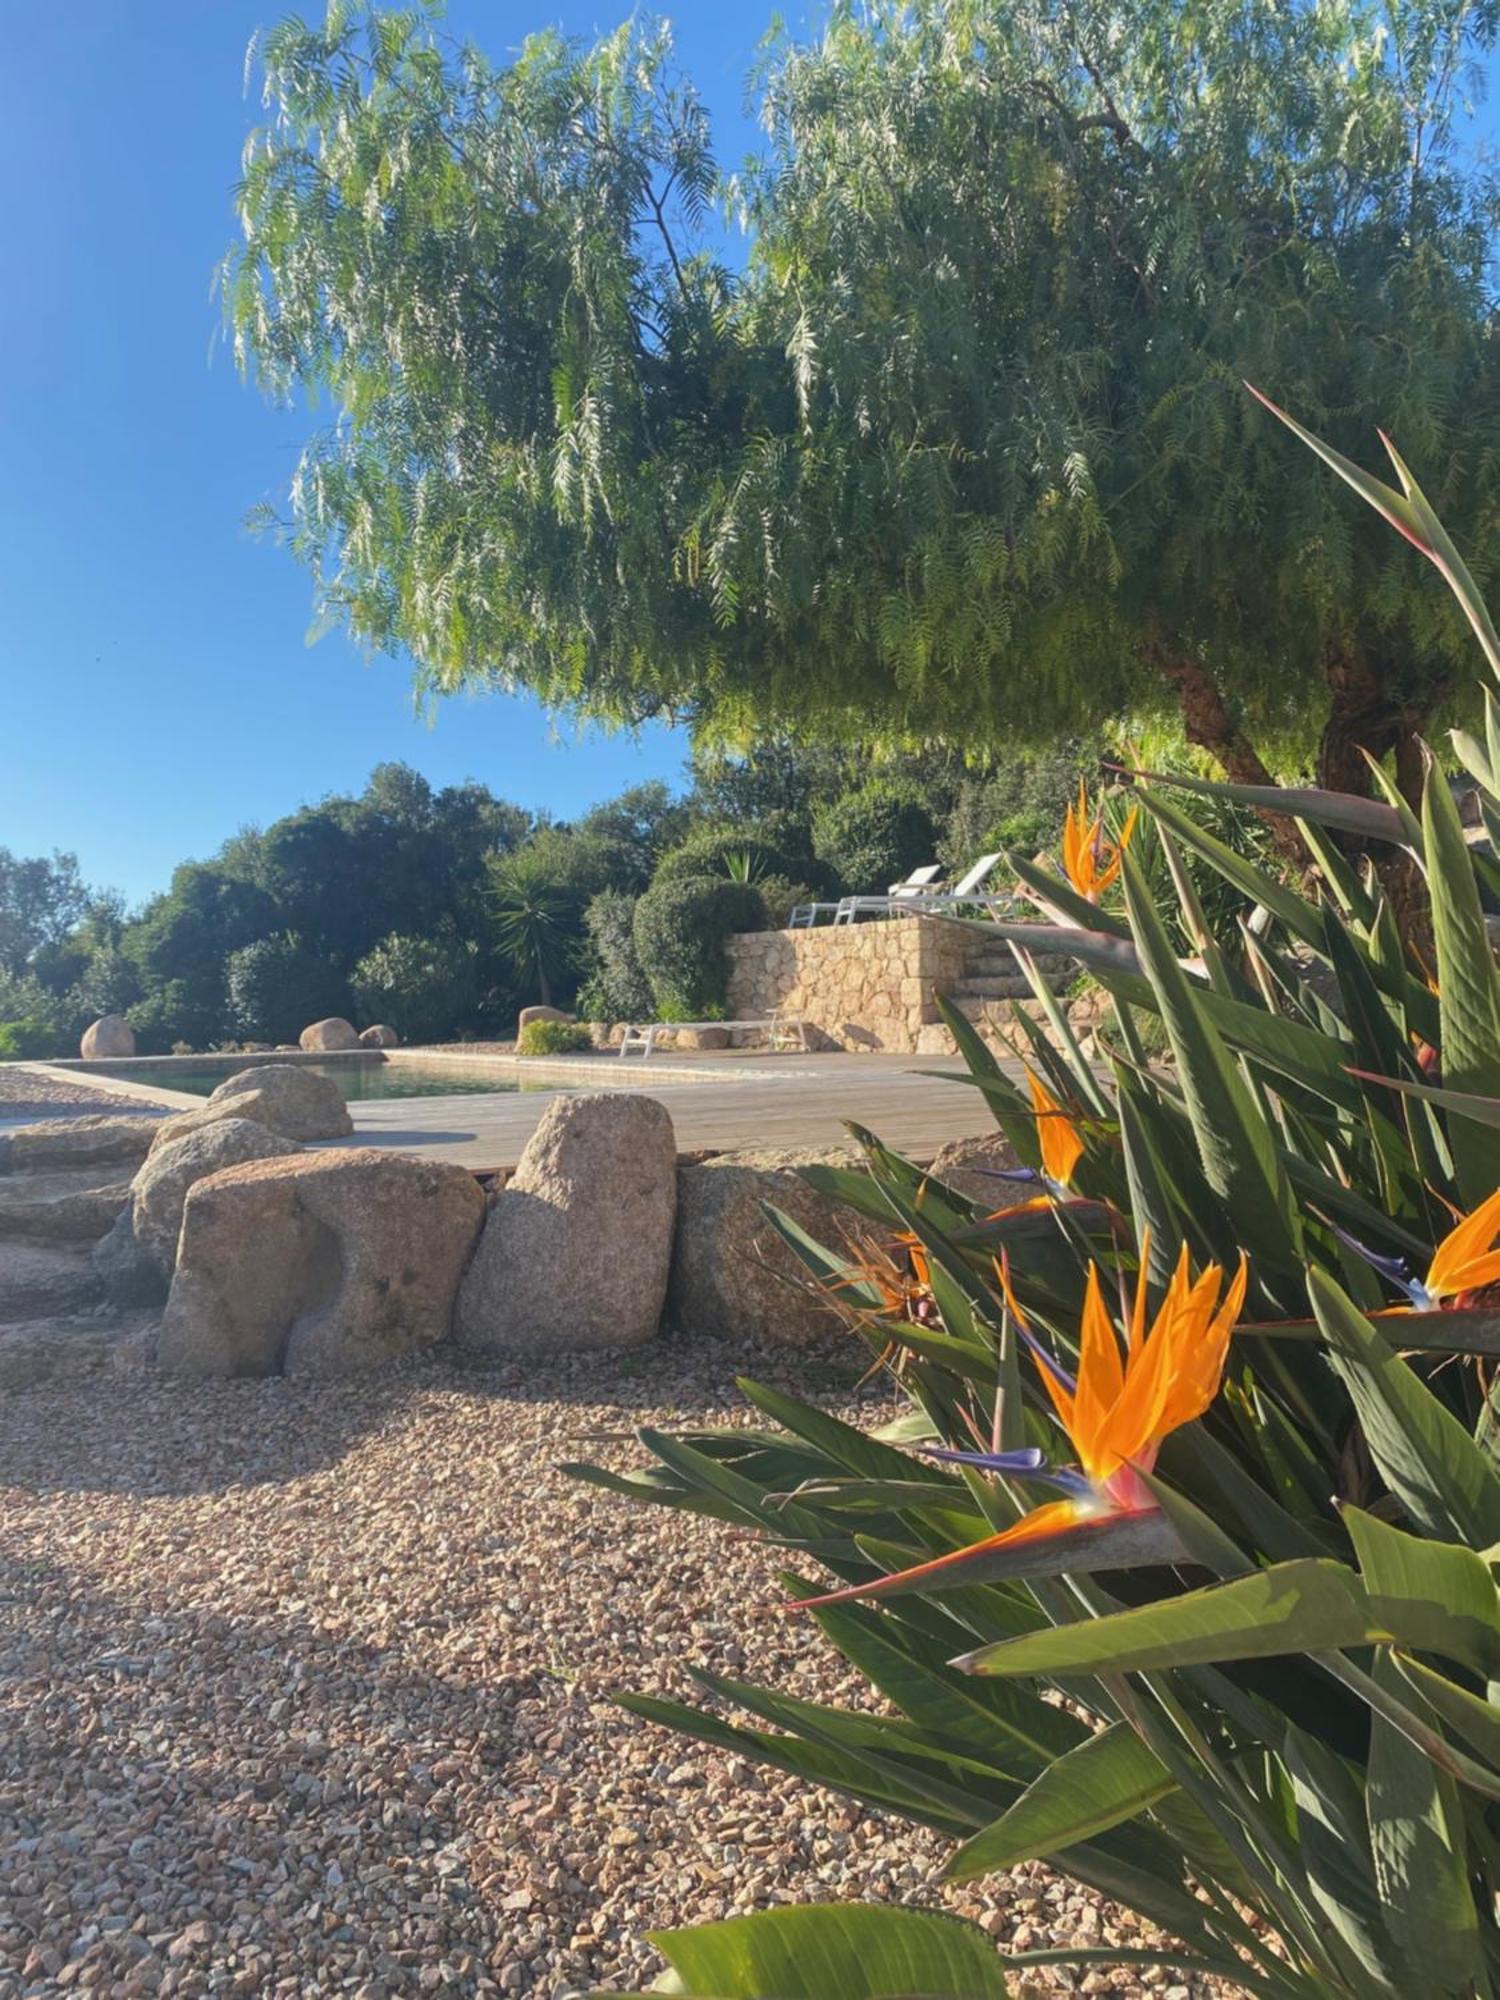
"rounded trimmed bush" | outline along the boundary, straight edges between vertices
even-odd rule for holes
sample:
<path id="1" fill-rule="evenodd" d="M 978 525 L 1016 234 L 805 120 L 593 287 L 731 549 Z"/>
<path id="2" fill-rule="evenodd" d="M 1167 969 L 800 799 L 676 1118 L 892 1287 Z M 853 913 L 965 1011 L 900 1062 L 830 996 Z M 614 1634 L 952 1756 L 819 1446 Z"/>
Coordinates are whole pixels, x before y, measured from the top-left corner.
<path id="1" fill-rule="evenodd" d="M 661 1019 L 709 1019 L 711 1010 L 725 1007 L 727 980 L 725 942 L 730 935 L 766 929 L 767 919 L 763 900 L 755 886 L 711 875 L 660 878 L 638 899 L 633 928 L 637 952 Z"/>
<path id="2" fill-rule="evenodd" d="M 584 1023 L 534 1019 L 521 1028 L 517 1046 L 521 1056 L 544 1056 L 574 1054 L 591 1049 L 593 1045 L 590 1029 Z"/>
<path id="3" fill-rule="evenodd" d="M 822 807 L 814 820 L 814 845 L 817 856 L 834 869 L 851 894 L 877 894 L 936 858 L 939 831 L 921 788 L 911 780 L 878 777 Z"/>

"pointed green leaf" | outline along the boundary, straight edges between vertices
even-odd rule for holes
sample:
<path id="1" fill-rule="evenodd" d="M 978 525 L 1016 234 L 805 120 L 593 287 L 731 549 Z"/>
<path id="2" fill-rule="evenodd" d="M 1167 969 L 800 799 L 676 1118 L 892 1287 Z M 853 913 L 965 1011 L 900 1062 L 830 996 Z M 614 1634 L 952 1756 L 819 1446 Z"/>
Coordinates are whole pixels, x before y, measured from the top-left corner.
<path id="1" fill-rule="evenodd" d="M 1206 1179 L 1216 1194 L 1229 1206 L 1244 1244 L 1272 1270 L 1293 1268 L 1298 1260 L 1298 1230 L 1291 1190 L 1278 1161 L 1271 1132 L 1258 1114 L 1238 1071 L 1184 976 L 1132 855 L 1124 860 L 1126 895 L 1133 931 L 1177 1061 L 1184 1097 Z"/>
<path id="2" fill-rule="evenodd" d="M 975 1925 L 941 1914 L 860 1903 L 789 1906 L 692 1928 L 648 1934 L 684 1984 L 678 1991 L 709 2000 L 876 2000 L 1006 2000 L 1010 1990 L 995 1944 Z"/>
<path id="3" fill-rule="evenodd" d="M 1462 1094 L 1489 1097 L 1500 1095 L 1500 981 L 1469 854 L 1449 785 L 1435 763 L 1430 761 L 1423 802 L 1423 830 L 1427 846 L 1442 1037 L 1441 1046 L 1443 1087 Z M 1466 1204 L 1473 1207 L 1500 1185 L 1500 1135 L 1465 1118 L 1450 1125 L 1449 1138 L 1461 1193 Z"/>
<path id="4" fill-rule="evenodd" d="M 1427 1535 L 1483 1548 L 1500 1539 L 1500 1480 L 1490 1458 L 1325 1273 L 1309 1272 L 1309 1292 L 1320 1327 L 1329 1343 L 1332 1363 L 1351 1393 L 1370 1452 L 1384 1480 Z"/>
<path id="5" fill-rule="evenodd" d="M 964 1844 L 944 1871 L 949 1880 L 964 1881 L 1009 1869 L 1020 1861 L 1048 1856 L 1132 1819 L 1177 1788 L 1162 1763 L 1128 1724 L 1116 1723 L 1064 1754 L 1034 1780 L 1024 1795 L 999 1818 Z"/>
<path id="6" fill-rule="evenodd" d="M 1370 1845 L 1387 1931 L 1405 1967 L 1408 1992 L 1420 1991 L 1436 2000 L 1464 2000 L 1486 1989 L 1487 1973 L 1474 1900 L 1469 1888 L 1463 1813 L 1456 1783 L 1378 1711 L 1373 1717 L 1366 1792 Z M 1393 1664 L 1380 1652 L 1371 1672 L 1389 1691 L 1413 1698 Z"/>

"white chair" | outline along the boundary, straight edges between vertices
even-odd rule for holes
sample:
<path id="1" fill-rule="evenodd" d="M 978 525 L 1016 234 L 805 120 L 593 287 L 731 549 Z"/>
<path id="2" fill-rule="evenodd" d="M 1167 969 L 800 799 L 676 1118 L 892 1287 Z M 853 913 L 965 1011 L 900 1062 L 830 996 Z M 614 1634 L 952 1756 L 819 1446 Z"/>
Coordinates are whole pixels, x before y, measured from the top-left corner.
<path id="1" fill-rule="evenodd" d="M 788 922 L 788 928 L 810 928 L 815 927 L 821 914 L 830 912 L 835 918 L 840 905 L 836 902 L 812 902 L 793 906 Z"/>
<path id="2" fill-rule="evenodd" d="M 852 924 L 860 914 L 878 914 L 884 916 L 938 914 L 965 906 L 994 901 L 980 894 L 984 882 L 1003 857 L 997 850 L 980 858 L 960 880 L 947 889 L 938 892 L 910 887 L 911 880 L 885 897 L 851 897 L 844 900 L 834 921 Z"/>
<path id="3" fill-rule="evenodd" d="M 847 924 L 855 922 L 860 914 L 869 913 L 890 914 L 894 906 L 918 901 L 933 892 L 937 879 L 942 871 L 942 863 L 933 863 L 916 869 L 904 880 L 890 886 L 884 895 L 857 895 L 843 898 L 835 908 L 834 923 Z"/>

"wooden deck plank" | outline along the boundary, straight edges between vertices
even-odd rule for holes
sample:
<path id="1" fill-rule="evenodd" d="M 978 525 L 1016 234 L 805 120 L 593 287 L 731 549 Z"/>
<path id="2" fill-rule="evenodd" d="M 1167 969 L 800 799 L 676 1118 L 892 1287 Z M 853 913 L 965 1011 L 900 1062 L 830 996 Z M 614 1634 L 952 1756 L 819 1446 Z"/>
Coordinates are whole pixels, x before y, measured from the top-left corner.
<path id="1" fill-rule="evenodd" d="M 659 1059 L 630 1072 L 630 1087 L 656 1097 L 670 1110 L 680 1151 L 825 1147 L 843 1143 L 845 1119 L 864 1123 L 897 1149 L 925 1159 L 950 1140 L 995 1130 L 983 1096 L 971 1086 L 919 1073 L 934 1068 L 962 1075 L 961 1065 L 940 1058 L 833 1056 L 793 1058 L 785 1069 L 748 1065 L 744 1079 L 693 1079 L 687 1066 L 670 1068 Z M 351 1104 L 356 1143 L 405 1149 L 467 1167 L 513 1167 L 551 1094 L 523 1091 L 465 1096 L 376 1100 Z"/>

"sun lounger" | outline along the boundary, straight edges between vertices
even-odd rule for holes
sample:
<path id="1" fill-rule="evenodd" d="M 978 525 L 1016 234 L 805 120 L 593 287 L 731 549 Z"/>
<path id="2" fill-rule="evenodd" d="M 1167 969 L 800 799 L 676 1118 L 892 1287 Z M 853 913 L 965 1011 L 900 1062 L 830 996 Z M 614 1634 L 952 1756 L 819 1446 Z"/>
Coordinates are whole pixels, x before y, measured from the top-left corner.
<path id="1" fill-rule="evenodd" d="M 644 1062 L 654 1053 L 659 1035 L 682 1029 L 762 1030 L 767 1033 L 768 1045 L 773 1051 L 794 1050 L 805 1053 L 808 1049 L 806 1023 L 798 1017 L 774 1014 L 765 1017 L 689 1022 L 661 1022 L 626 1025 L 619 1048 L 619 1055 L 622 1059 L 631 1054 L 639 1054 Z"/>
<path id="2" fill-rule="evenodd" d="M 853 923 L 862 914 L 890 914 L 894 906 L 918 901 L 928 894 L 937 893 L 937 878 L 942 874 L 942 864 L 934 863 L 916 869 L 904 880 L 890 886 L 883 895 L 860 895 L 845 897 L 835 907 L 834 923 L 839 924 Z"/>
<path id="3" fill-rule="evenodd" d="M 938 890 L 914 883 L 912 878 L 885 896 L 857 896 L 844 898 L 834 922 L 845 924 L 856 922 L 861 914 L 887 916 L 939 913 L 982 901 L 981 887 L 1002 857 L 999 851 L 982 856 L 959 881 L 946 889 Z"/>

